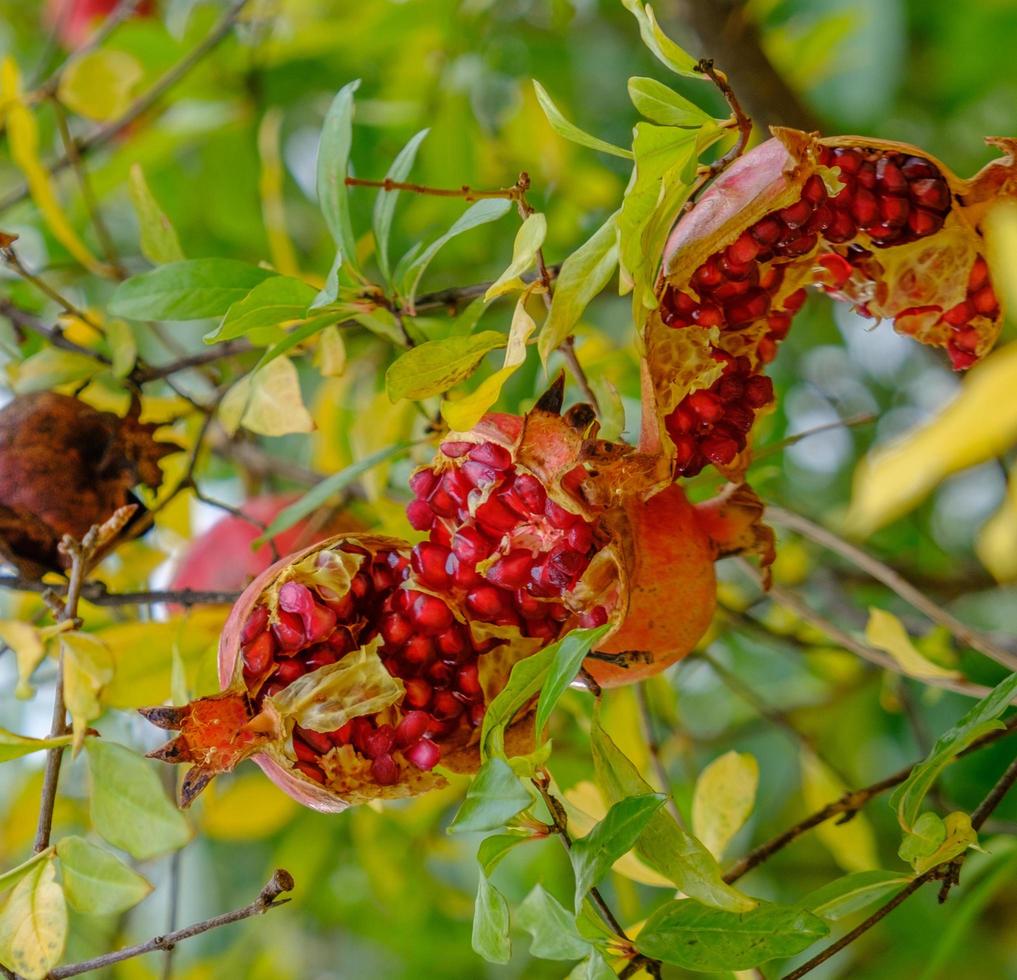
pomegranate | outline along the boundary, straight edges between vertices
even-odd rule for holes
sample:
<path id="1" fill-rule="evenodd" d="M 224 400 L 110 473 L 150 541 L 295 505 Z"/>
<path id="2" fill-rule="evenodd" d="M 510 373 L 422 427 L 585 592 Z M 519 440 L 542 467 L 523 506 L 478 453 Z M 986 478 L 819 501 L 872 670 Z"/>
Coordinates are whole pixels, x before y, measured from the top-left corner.
<path id="1" fill-rule="evenodd" d="M 58 28 L 60 41 L 67 50 L 74 50 L 80 48 L 87 42 L 97 27 L 117 8 L 119 0 L 48 0 L 46 11 L 46 19 L 49 25 Z M 153 0 L 140 0 L 133 12 L 134 17 L 149 17 L 154 14 L 155 6 Z"/>
<path id="2" fill-rule="evenodd" d="M 612 624 L 611 631 L 585 666 L 600 685 L 614 686 L 655 674 L 690 652 L 710 624 L 715 605 L 714 560 L 736 550 L 753 551 L 772 561 L 772 539 L 760 522 L 762 507 L 748 487 L 733 488 L 716 500 L 695 508 L 671 479 L 668 461 L 661 455 L 598 439 L 594 413 L 581 404 L 560 415 L 561 387 L 557 384 L 526 417 L 489 414 L 469 433 L 450 433 L 432 464 L 417 471 L 409 481 L 415 496 L 406 510 L 411 523 L 429 537 L 411 550 L 411 564 L 420 582 L 440 594 L 454 596 L 476 620 L 514 628 L 546 645 L 573 628 Z"/>
<path id="3" fill-rule="evenodd" d="M 156 425 L 138 422 L 139 406 L 135 404 L 126 418 L 99 411 L 74 398 L 50 391 L 16 397 L 0 411 L 0 554 L 24 574 L 38 576 L 47 570 L 59 570 L 66 561 L 57 548 L 65 533 L 79 539 L 94 525 L 102 523 L 121 507 L 137 501 L 130 489 L 140 483 L 156 489 L 163 480 L 159 460 L 179 447 L 154 439 Z"/>
<path id="4" fill-rule="evenodd" d="M 240 510 L 251 521 L 232 514 L 223 517 L 207 530 L 189 543 L 176 569 L 170 587 L 175 590 L 239 591 L 273 562 L 273 552 L 268 543 L 252 551 L 253 542 L 263 534 L 259 525 L 267 526 L 288 506 L 298 499 L 298 494 L 270 494 L 253 498 L 244 503 Z M 272 538 L 278 555 L 285 555 L 343 531 L 362 530 L 362 525 L 346 513 L 312 515 Z"/>
<path id="5" fill-rule="evenodd" d="M 648 319 L 645 336 L 650 378 L 647 403 L 673 448 L 676 475 L 693 476 L 711 463 L 731 477 L 743 471 L 747 435 L 759 413 L 773 404 L 773 385 L 760 372 L 775 354 L 811 284 L 852 303 L 866 316 L 892 318 L 896 330 L 945 349 L 955 369 L 965 369 L 991 348 L 1001 328 L 1002 311 L 985 258 L 980 225 L 988 208 L 1000 195 L 1017 193 L 1011 140 L 993 140 L 1006 154 L 966 182 L 923 151 L 905 144 L 854 137 L 821 138 L 791 130 L 774 129 L 776 136 L 735 161 L 676 225 L 666 245 L 657 291 L 659 306 Z"/>
<path id="6" fill-rule="evenodd" d="M 215 775 L 226 772 L 250 756 L 285 792 L 312 808 L 332 812 L 366 800 L 414 795 L 445 783 L 436 766 L 459 772 L 474 771 L 480 763 L 477 745 L 486 704 L 503 686 L 515 662 L 539 649 L 543 641 L 525 638 L 510 627 L 478 623 L 450 597 L 437 594 L 415 579 L 407 543 L 382 536 L 343 534 L 306 548 L 263 571 L 242 594 L 226 622 L 219 647 L 219 674 L 223 692 L 180 707 L 154 707 L 141 712 L 154 724 L 181 733 L 151 756 L 168 761 L 192 763 L 181 788 L 181 804 L 186 807 Z M 511 734 L 512 745 L 525 746 L 526 728 L 520 724 Z"/>

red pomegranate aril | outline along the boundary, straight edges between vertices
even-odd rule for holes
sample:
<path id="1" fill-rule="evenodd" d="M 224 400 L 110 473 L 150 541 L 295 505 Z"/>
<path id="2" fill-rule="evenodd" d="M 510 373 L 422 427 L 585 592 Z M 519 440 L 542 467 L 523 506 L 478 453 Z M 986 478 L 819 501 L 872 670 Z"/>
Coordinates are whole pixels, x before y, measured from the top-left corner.
<path id="1" fill-rule="evenodd" d="M 730 280 L 740 280 L 748 278 L 752 275 L 757 272 L 755 265 L 751 260 L 745 261 L 736 261 L 732 259 L 727 251 L 718 258 L 718 266 L 725 279 Z"/>
<path id="2" fill-rule="evenodd" d="M 860 187 L 855 192 L 851 208 L 851 213 L 861 228 L 866 228 L 877 220 L 879 212 L 879 207 L 876 197 L 871 191 Z"/>
<path id="3" fill-rule="evenodd" d="M 910 204 L 907 198 L 887 195 L 879 198 L 879 213 L 884 223 L 894 226 L 902 226 L 906 223 L 910 208 Z"/>
<path id="4" fill-rule="evenodd" d="M 765 246 L 775 245 L 783 236 L 785 232 L 785 225 L 777 217 L 768 216 L 763 218 L 750 228 L 749 232 L 756 241 Z"/>
<path id="5" fill-rule="evenodd" d="M 413 627 L 408 619 L 397 613 L 389 613 L 382 618 L 380 628 L 381 635 L 386 644 L 393 646 L 402 646 L 413 635 Z"/>
<path id="6" fill-rule="evenodd" d="M 854 238 L 857 233 L 857 228 L 849 211 L 837 211 L 834 216 L 832 224 L 825 229 L 824 236 L 827 240 L 835 244 L 846 242 Z"/>
<path id="7" fill-rule="evenodd" d="M 743 433 L 748 433 L 752 426 L 755 418 L 755 414 L 750 408 L 740 405 L 732 405 L 727 408 L 724 418 L 726 423 L 732 426 L 737 430 Z"/>
<path id="8" fill-rule="evenodd" d="M 425 711 L 413 710 L 407 713 L 399 723 L 395 730 L 395 742 L 400 748 L 414 743 L 422 737 L 426 732 L 431 719 Z"/>
<path id="9" fill-rule="evenodd" d="M 722 435 L 710 435 L 701 443 L 701 450 L 706 458 L 718 465 L 726 465 L 732 462 L 739 450 L 737 441 Z"/>
<path id="10" fill-rule="evenodd" d="M 390 753 L 395 743 L 395 730 L 390 724 L 380 726 L 365 739 L 364 754 L 371 759 L 377 759 Z"/>
<path id="11" fill-rule="evenodd" d="M 459 659 L 471 649 L 463 628 L 458 625 L 454 625 L 437 636 L 435 642 L 438 650 L 442 656 L 455 660 Z"/>
<path id="12" fill-rule="evenodd" d="M 272 663 L 275 652 L 275 644 L 270 633 L 266 631 L 262 633 L 253 641 L 243 646 L 242 651 L 245 671 L 256 678 L 266 672 Z"/>
<path id="13" fill-rule="evenodd" d="M 597 606 L 592 609 L 582 614 L 579 618 L 579 625 L 583 628 L 596 628 L 606 624 L 608 620 L 607 610 L 602 606 Z"/>
<path id="14" fill-rule="evenodd" d="M 279 608 L 287 612 L 296 614 L 302 617 L 310 613 L 315 604 L 313 595 L 308 587 L 294 581 L 290 581 L 283 584 L 279 591 Z"/>
<path id="15" fill-rule="evenodd" d="M 249 644 L 264 631 L 268 626 L 269 614 L 267 606 L 258 606 L 253 611 L 245 623 L 241 633 L 241 644 Z"/>
<path id="16" fill-rule="evenodd" d="M 804 287 L 793 292 L 783 299 L 783 309 L 793 313 L 798 311 L 806 301 L 808 294 Z"/>
<path id="17" fill-rule="evenodd" d="M 468 592 L 466 599 L 467 607 L 473 614 L 486 621 L 492 621 L 504 615 L 507 610 L 507 602 L 503 592 L 498 588 L 492 585 L 482 585 Z"/>
<path id="18" fill-rule="evenodd" d="M 271 626 L 271 630 L 284 656 L 289 656 L 306 644 L 307 640 L 305 634 L 303 623 L 299 617 L 291 613 L 282 611 L 278 612 L 279 621 Z"/>
<path id="19" fill-rule="evenodd" d="M 274 676 L 277 681 L 287 686 L 307 672 L 307 667 L 299 658 L 294 658 L 281 661 Z"/>
<path id="20" fill-rule="evenodd" d="M 797 257 L 807 254 L 815 248 L 818 238 L 816 234 L 806 234 L 785 243 L 780 247 L 782 255 Z"/>
<path id="21" fill-rule="evenodd" d="M 409 487 L 416 497 L 421 498 L 425 498 L 432 492 L 438 481 L 438 477 L 434 470 L 429 468 L 425 468 L 417 471 L 408 479 Z"/>
<path id="22" fill-rule="evenodd" d="M 434 662 L 427 668 L 426 673 L 427 679 L 436 687 L 447 687 L 452 683 L 455 671 L 453 666 L 449 662 L 439 660 Z"/>
<path id="23" fill-rule="evenodd" d="M 802 190 L 802 197 L 815 205 L 819 205 L 825 202 L 828 195 L 825 184 L 822 179 L 818 174 L 814 174 L 805 183 Z"/>
<path id="24" fill-rule="evenodd" d="M 523 501 L 531 514 L 543 514 L 547 498 L 546 491 L 538 479 L 532 475 L 523 473 L 517 476 L 513 485 L 513 489 L 517 498 Z"/>
<path id="25" fill-rule="evenodd" d="M 434 644 L 430 638 L 421 634 L 417 634 L 410 638 L 403 647 L 402 656 L 405 661 L 416 666 L 422 665 L 433 659 L 435 655 L 435 649 Z"/>
<path id="26" fill-rule="evenodd" d="M 393 785 L 399 781 L 399 769 L 397 765 L 390 755 L 383 755 L 373 760 L 371 768 L 372 776 L 377 784 L 384 786 Z"/>
<path id="27" fill-rule="evenodd" d="M 482 726 L 484 717 L 486 713 L 486 705 L 482 702 L 474 702 L 470 705 L 468 713 L 470 725 L 475 728 Z"/>
<path id="28" fill-rule="evenodd" d="M 519 522 L 519 517 L 509 508 L 497 498 L 490 498 L 477 508 L 476 515 L 476 520 L 482 531 L 494 537 L 499 537 L 506 532 L 514 530 Z"/>
<path id="29" fill-rule="evenodd" d="M 871 191 L 875 189 L 877 182 L 877 177 L 875 165 L 870 161 L 863 161 L 856 175 L 856 179 L 858 186 Z"/>
<path id="30" fill-rule="evenodd" d="M 294 735 L 292 742 L 294 752 L 298 760 L 314 764 L 318 762 L 320 756 L 312 747 L 300 738 Z"/>
<path id="31" fill-rule="evenodd" d="M 951 197 L 949 189 L 945 181 L 939 178 L 913 180 L 910 185 L 910 192 L 915 201 L 924 207 L 939 211 L 948 209 L 951 202 Z"/>
<path id="32" fill-rule="evenodd" d="M 446 569 L 446 565 L 450 552 L 442 546 L 423 541 L 411 550 L 411 566 L 421 582 L 425 585 L 436 590 L 443 590 L 449 588 L 451 577 Z"/>
<path id="33" fill-rule="evenodd" d="M 852 174 L 858 171 L 863 161 L 860 155 L 854 150 L 843 148 L 839 148 L 834 151 L 832 165 L 840 168 L 843 174 Z"/>
<path id="34" fill-rule="evenodd" d="M 699 390 L 689 395 L 686 400 L 689 407 L 705 422 L 711 423 L 717 421 L 723 414 L 724 409 L 722 400 L 715 394 L 707 390 Z"/>
<path id="35" fill-rule="evenodd" d="M 975 353 L 961 350 L 951 340 L 947 345 L 947 351 L 954 369 L 959 371 L 965 370 L 974 364 L 977 360 L 977 356 Z"/>
<path id="36" fill-rule="evenodd" d="M 512 462 L 512 456 L 507 449 L 494 443 L 487 442 L 473 445 L 468 454 L 470 459 L 490 466 L 496 469 L 503 470 L 510 469 Z"/>
<path id="37" fill-rule="evenodd" d="M 732 244 L 728 246 L 725 253 L 730 262 L 740 264 L 750 263 L 755 259 L 761 250 L 759 243 L 746 231 L 741 234 Z"/>
<path id="38" fill-rule="evenodd" d="M 776 340 L 783 340 L 789 332 L 792 321 L 790 314 L 782 313 L 772 313 L 768 315 L 767 322 L 770 337 Z"/>
<path id="39" fill-rule="evenodd" d="M 459 717 L 464 709 L 464 704 L 453 692 L 446 690 L 435 692 L 431 701 L 431 713 L 440 720 L 446 721 Z"/>
<path id="40" fill-rule="evenodd" d="M 724 313 L 721 307 L 714 303 L 710 302 L 704 302 L 692 315 L 693 322 L 702 327 L 722 326 L 725 321 Z"/>
<path id="41" fill-rule="evenodd" d="M 428 502 L 420 499 L 415 499 L 408 504 L 406 510 L 408 521 L 415 530 L 422 531 L 429 530 L 435 522 L 435 514 Z"/>
<path id="42" fill-rule="evenodd" d="M 472 697 L 482 694 L 482 690 L 479 679 L 478 666 L 476 662 L 462 666 L 459 671 L 457 677 L 457 687 L 463 694 Z"/>
<path id="43" fill-rule="evenodd" d="M 273 697 L 277 695 L 287 687 L 287 683 L 277 680 L 273 680 L 264 687 L 260 693 L 260 697 Z"/>
<path id="44" fill-rule="evenodd" d="M 757 289 L 749 292 L 739 300 L 727 306 L 726 311 L 729 325 L 733 327 L 746 325 L 765 316 L 769 309 L 770 297 L 765 291 Z"/>
<path id="45" fill-rule="evenodd" d="M 410 608 L 410 616 L 414 623 L 421 629 L 430 634 L 439 633 L 451 625 L 453 618 L 451 610 L 442 600 L 434 596 L 421 593 L 413 593 L 415 597 Z"/>
<path id="46" fill-rule="evenodd" d="M 555 528 L 561 530 L 566 530 L 582 518 L 578 515 L 573 513 L 558 504 L 554 500 L 548 499 L 545 504 L 544 512 L 550 524 Z"/>
<path id="47" fill-rule="evenodd" d="M 294 726 L 294 733 L 302 740 L 320 755 L 327 754 L 333 748 L 333 743 L 327 734 L 304 728 L 300 726 Z"/>
<path id="48" fill-rule="evenodd" d="M 717 257 L 711 256 L 692 274 L 691 282 L 694 288 L 700 293 L 713 289 L 723 281 L 724 276 L 719 267 Z"/>
<path id="49" fill-rule="evenodd" d="M 440 444 L 440 449 L 443 454 L 450 458 L 459 458 L 463 456 L 472 448 L 473 444 L 467 441 L 447 441 Z"/>
<path id="50" fill-rule="evenodd" d="M 842 186 L 830 200 L 835 209 L 840 210 L 849 210 L 851 206 L 857 186 L 856 181 L 854 177 L 841 177 Z"/>
<path id="51" fill-rule="evenodd" d="M 372 585 L 367 575 L 362 572 L 358 572 L 351 582 L 350 587 L 350 592 L 356 600 L 365 598 L 372 589 Z"/>
<path id="52" fill-rule="evenodd" d="M 763 375 L 757 375 L 750 378 L 746 384 L 746 391 L 745 395 L 748 405 L 757 409 L 765 406 L 773 400 L 773 384 L 771 379 Z"/>
<path id="53" fill-rule="evenodd" d="M 317 643 L 323 641 L 332 633 L 335 628 L 337 620 L 336 613 L 326 605 L 315 603 L 309 612 L 303 618 L 303 624 L 307 643 Z"/>
<path id="54" fill-rule="evenodd" d="M 429 682 L 420 678 L 413 678 L 405 682 L 405 700 L 411 707 L 420 709 L 425 707 L 430 703 L 432 692 L 432 688 Z"/>
<path id="55" fill-rule="evenodd" d="M 311 763 L 303 761 L 298 761 L 295 766 L 302 774 L 320 784 L 325 784 L 325 774 L 319 767 Z"/>
<path id="56" fill-rule="evenodd" d="M 977 313 L 986 316 L 993 317 L 998 313 L 999 307 L 998 299 L 994 291 L 991 286 L 985 286 L 973 295 L 970 301 Z"/>
<path id="57" fill-rule="evenodd" d="M 474 563 L 462 561 L 453 554 L 449 557 L 446 567 L 450 574 L 455 588 L 467 590 L 483 582 L 483 578 L 477 571 Z"/>
<path id="58" fill-rule="evenodd" d="M 831 252 L 817 256 L 817 263 L 824 271 L 826 280 L 825 284 L 828 288 L 839 289 L 850 279 L 853 271 L 852 266 L 839 254 Z"/>
<path id="59" fill-rule="evenodd" d="M 329 740 L 335 745 L 343 745 L 350 744 L 353 726 L 352 720 L 347 722 L 339 728 L 328 733 Z"/>
<path id="60" fill-rule="evenodd" d="M 836 213 L 832 207 L 828 204 L 820 204 L 803 228 L 806 233 L 819 233 L 823 232 L 834 223 Z"/>
<path id="61" fill-rule="evenodd" d="M 338 662 L 340 656 L 331 646 L 319 645 L 311 650 L 309 654 L 304 657 L 304 661 L 309 671 L 313 671 L 332 664 Z"/>
<path id="62" fill-rule="evenodd" d="M 781 221 L 790 229 L 795 229 L 806 222 L 812 214 L 813 207 L 810 201 L 802 199 L 783 209 L 778 212 Z"/>
<path id="63" fill-rule="evenodd" d="M 524 632 L 527 637 L 540 639 L 545 641 L 550 642 L 556 639 L 559 632 L 555 625 L 544 619 L 526 619 L 524 622 Z"/>
<path id="64" fill-rule="evenodd" d="M 943 321 L 953 326 L 959 327 L 964 325 L 973 317 L 973 310 L 971 306 L 967 301 L 963 301 L 942 314 Z"/>
<path id="65" fill-rule="evenodd" d="M 409 762 L 420 770 L 427 771 L 433 769 L 440 759 L 441 752 L 437 744 L 429 739 L 423 738 L 407 749 L 404 754 Z"/>
<path id="66" fill-rule="evenodd" d="M 978 331 L 972 327 L 966 327 L 955 329 L 950 341 L 959 350 L 971 353 L 976 351 L 979 343 L 979 338 Z"/>
<path id="67" fill-rule="evenodd" d="M 360 754 L 365 754 L 367 740 L 373 732 L 375 727 L 370 718 L 365 716 L 357 716 L 352 721 L 352 728 L 350 738 L 353 745 Z"/>
<path id="68" fill-rule="evenodd" d="M 344 621 L 348 620 L 352 613 L 354 608 L 354 598 L 352 594 L 348 592 L 340 597 L 327 588 L 319 587 L 319 593 L 326 604 L 336 615 L 338 621 Z"/>
<path id="69" fill-rule="evenodd" d="M 522 587 L 529 581 L 530 573 L 534 560 L 529 551 L 515 550 L 496 561 L 489 567 L 485 574 L 487 580 L 502 588 L 515 589 Z"/>
<path id="70" fill-rule="evenodd" d="M 908 182 L 902 171 L 890 157 L 884 155 L 876 163 L 876 169 L 877 185 L 882 192 L 888 194 L 906 194 L 908 190 Z"/>
<path id="71" fill-rule="evenodd" d="M 968 286 L 969 292 L 973 292 L 978 290 L 988 282 L 988 267 L 986 261 L 980 257 L 974 263 L 969 275 Z"/>
<path id="72" fill-rule="evenodd" d="M 488 464 L 472 460 L 468 460 L 458 468 L 464 477 L 475 487 L 484 488 L 493 484 L 501 478 L 500 472 Z"/>
<path id="73" fill-rule="evenodd" d="M 916 206 L 909 214 L 907 224 L 912 233 L 917 237 L 924 237 L 936 233 L 942 227 L 944 220 L 943 216 L 935 212 Z"/>
<path id="74" fill-rule="evenodd" d="M 726 280 L 712 293 L 713 298 L 722 302 L 726 303 L 743 295 L 753 288 L 754 284 L 751 276 L 740 279 Z"/>
<path id="75" fill-rule="evenodd" d="M 593 531 L 589 524 L 583 523 L 576 523 L 568 532 L 566 536 L 566 540 L 570 548 L 584 555 L 588 553 L 593 545 Z"/>
<path id="76" fill-rule="evenodd" d="M 457 530 L 452 539 L 451 551 L 460 560 L 469 564 L 474 564 L 487 558 L 494 552 L 495 544 L 474 527 L 466 526 Z"/>

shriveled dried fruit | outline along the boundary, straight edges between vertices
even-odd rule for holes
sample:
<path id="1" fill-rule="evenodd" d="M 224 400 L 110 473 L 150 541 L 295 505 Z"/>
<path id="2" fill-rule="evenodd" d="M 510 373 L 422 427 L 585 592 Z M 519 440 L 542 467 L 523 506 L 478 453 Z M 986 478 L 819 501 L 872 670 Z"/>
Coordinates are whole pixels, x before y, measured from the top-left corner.
<path id="1" fill-rule="evenodd" d="M 137 405 L 125 418 L 97 410 L 75 398 L 49 391 L 17 397 L 0 411 L 0 554 L 25 574 L 37 576 L 48 570 L 59 570 L 66 562 L 57 549 L 62 536 L 68 534 L 80 539 L 93 525 L 101 524 L 119 508 L 137 501 L 131 491 L 138 483 L 157 488 L 163 479 L 158 460 L 179 448 L 153 438 L 157 425 L 139 422 Z"/>
<path id="2" fill-rule="evenodd" d="M 892 319 L 896 329 L 928 344 L 945 348 L 955 369 L 965 369 L 992 347 L 1002 325 L 1002 312 L 985 259 L 980 225 L 993 200 L 1017 193 L 1012 140 L 995 140 L 1006 155 L 964 182 L 923 151 L 904 144 L 857 137 L 818 138 L 791 130 L 775 130 L 776 136 L 736 161 L 677 224 L 667 243 L 658 291 L 659 307 L 646 323 L 646 342 L 652 385 L 651 404 L 674 451 L 676 476 L 693 476 L 711 463 L 732 477 L 743 469 L 747 434 L 759 412 L 769 407 L 773 391 L 757 380 L 785 336 L 810 284 L 851 303 L 864 315 Z"/>
<path id="3" fill-rule="evenodd" d="M 223 693 L 180 707 L 156 707 L 142 711 L 154 724 L 181 733 L 152 755 L 167 761 L 192 763 L 181 788 L 181 803 L 187 806 L 212 778 L 250 757 L 286 792 L 309 807 L 332 812 L 369 799 L 410 796 L 445 783 L 436 766 L 459 772 L 474 771 L 479 764 L 479 729 L 488 700 L 503 687 L 515 662 L 539 649 L 542 642 L 522 637 L 515 628 L 477 623 L 453 597 L 433 594 L 414 577 L 407 543 L 381 536 L 346 534 L 327 539 L 273 565 L 252 582 L 232 609 L 219 645 L 219 672 Z M 525 725 L 512 732 L 512 740 L 526 740 Z"/>

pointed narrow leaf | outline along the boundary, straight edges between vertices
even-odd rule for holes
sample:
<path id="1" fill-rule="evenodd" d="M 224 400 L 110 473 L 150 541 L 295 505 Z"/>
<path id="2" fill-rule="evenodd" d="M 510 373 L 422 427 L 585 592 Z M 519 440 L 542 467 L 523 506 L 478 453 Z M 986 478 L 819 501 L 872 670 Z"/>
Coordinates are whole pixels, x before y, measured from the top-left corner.
<path id="1" fill-rule="evenodd" d="M 628 93 L 635 108 L 648 120 L 661 125 L 694 128 L 712 121 L 712 117 L 698 106 L 655 79 L 639 76 L 628 79 Z"/>
<path id="2" fill-rule="evenodd" d="M 140 164 L 133 164 L 129 172 L 128 191 L 138 221 L 140 251 L 153 264 L 164 264 L 183 260 L 184 256 L 174 227 L 162 209 L 149 188 Z"/>
<path id="3" fill-rule="evenodd" d="M 229 307 L 220 326 L 205 337 L 206 343 L 219 342 L 244 336 L 254 330 L 277 326 L 286 322 L 302 318 L 317 295 L 313 287 L 299 279 L 286 276 L 275 276 L 259 283 L 244 296 Z"/>
<path id="4" fill-rule="evenodd" d="M 565 118 L 542 85 L 534 79 L 533 84 L 538 102 L 552 128 L 562 137 L 574 143 L 605 153 L 625 159 L 632 159 L 631 152 L 585 132 Z"/>
<path id="5" fill-rule="evenodd" d="M 528 216 L 521 226 L 514 240 L 513 255 L 510 264 L 492 285 L 487 290 L 482 299 L 487 302 L 514 289 L 524 289 L 524 284 L 521 278 L 522 274 L 534 264 L 538 250 L 542 247 L 547 229 L 546 217 L 542 213 L 534 212 Z"/>
<path id="6" fill-rule="evenodd" d="M 348 192 L 345 182 L 348 172 L 349 157 L 352 143 L 352 124 L 354 112 L 354 94 L 360 84 L 359 79 L 349 83 L 338 92 L 329 109 L 322 128 L 317 157 L 317 178 L 316 185 L 318 200 L 326 225 L 345 261 L 351 268 L 356 269 L 355 240 L 349 213 Z"/>
<path id="7" fill-rule="evenodd" d="M 389 258 L 389 239 L 392 221 L 399 195 L 398 191 L 379 190 L 373 210 L 373 231 L 375 239 L 377 261 L 385 281 L 391 280 L 391 266 Z M 410 172 L 420 145 L 430 130 L 425 128 L 414 135 L 397 155 L 385 176 L 388 181 L 403 182 Z"/>
<path id="8" fill-rule="evenodd" d="M 491 835 L 485 838 L 478 849 L 477 860 L 485 876 L 489 876 L 495 868 L 508 853 L 518 845 L 534 839 L 528 832 L 522 831 Z"/>
<path id="9" fill-rule="evenodd" d="M 611 629 L 611 623 L 597 628 L 573 630 L 553 645 L 556 649 L 555 655 L 541 689 L 535 720 L 535 730 L 539 741 L 549 718 L 561 696 L 573 681 L 579 672 L 586 656 Z"/>
<path id="10" fill-rule="evenodd" d="M 556 652 L 553 644 L 514 664 L 508 682 L 489 704 L 482 723 L 480 747 L 482 757 L 504 754 L 504 730 L 519 711 L 539 693 Z"/>
<path id="11" fill-rule="evenodd" d="M 703 80 L 705 76 L 701 73 L 695 71 L 697 61 L 663 33 L 657 22 L 652 8 L 644 4 L 642 0 L 622 0 L 623 5 L 630 11 L 637 20 L 644 45 L 666 66 L 679 75 Z"/>
<path id="12" fill-rule="evenodd" d="M 0 727 L 0 764 L 36 752 L 70 744 L 71 736 L 69 735 L 52 738 L 33 738 L 16 734 Z"/>
<path id="13" fill-rule="evenodd" d="M 903 873 L 878 869 L 853 873 L 833 881 L 809 893 L 798 904 L 802 907 L 829 921 L 837 921 L 869 906 L 897 891 L 911 880 L 911 876 Z"/>
<path id="14" fill-rule="evenodd" d="M 865 637 L 869 644 L 889 654 L 897 663 L 905 674 L 920 680 L 932 678 L 962 679 L 960 672 L 944 668 L 930 660 L 916 648 L 904 626 L 897 617 L 885 610 L 870 606 L 865 633 Z"/>

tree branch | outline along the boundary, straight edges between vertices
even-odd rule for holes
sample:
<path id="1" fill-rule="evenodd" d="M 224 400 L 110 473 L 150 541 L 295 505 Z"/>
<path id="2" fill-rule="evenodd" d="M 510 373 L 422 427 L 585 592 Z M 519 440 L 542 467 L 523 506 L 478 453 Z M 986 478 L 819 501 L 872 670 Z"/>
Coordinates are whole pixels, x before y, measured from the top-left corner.
<path id="1" fill-rule="evenodd" d="M 775 523 L 798 533 L 847 560 L 890 589 L 933 622 L 945 628 L 961 643 L 983 654 L 1011 671 L 1017 671 L 1017 655 L 1002 649 L 978 631 L 966 625 L 930 599 L 891 567 L 825 528 L 799 514 L 768 504 L 765 516 Z"/>
<path id="2" fill-rule="evenodd" d="M 96 581 L 83 584 L 79 597 L 96 606 L 111 607 L 163 603 L 190 606 L 210 604 L 232 604 L 241 593 L 224 591 L 204 591 L 188 589 L 176 590 L 149 590 L 111 594 L 103 582 Z M 41 594 L 56 592 L 55 587 L 40 580 L 14 575 L 0 576 L 0 588 Z"/>
<path id="3" fill-rule="evenodd" d="M 279 897 L 294 889 L 294 880 L 288 871 L 279 868 L 266 884 L 255 901 L 244 907 L 177 930 L 136 945 L 128 947 L 85 961 L 53 969 L 46 980 L 61 980 L 107 967 L 131 958 L 155 951 L 168 951 L 180 942 L 217 928 L 259 915 L 287 903 L 291 899 Z"/>

